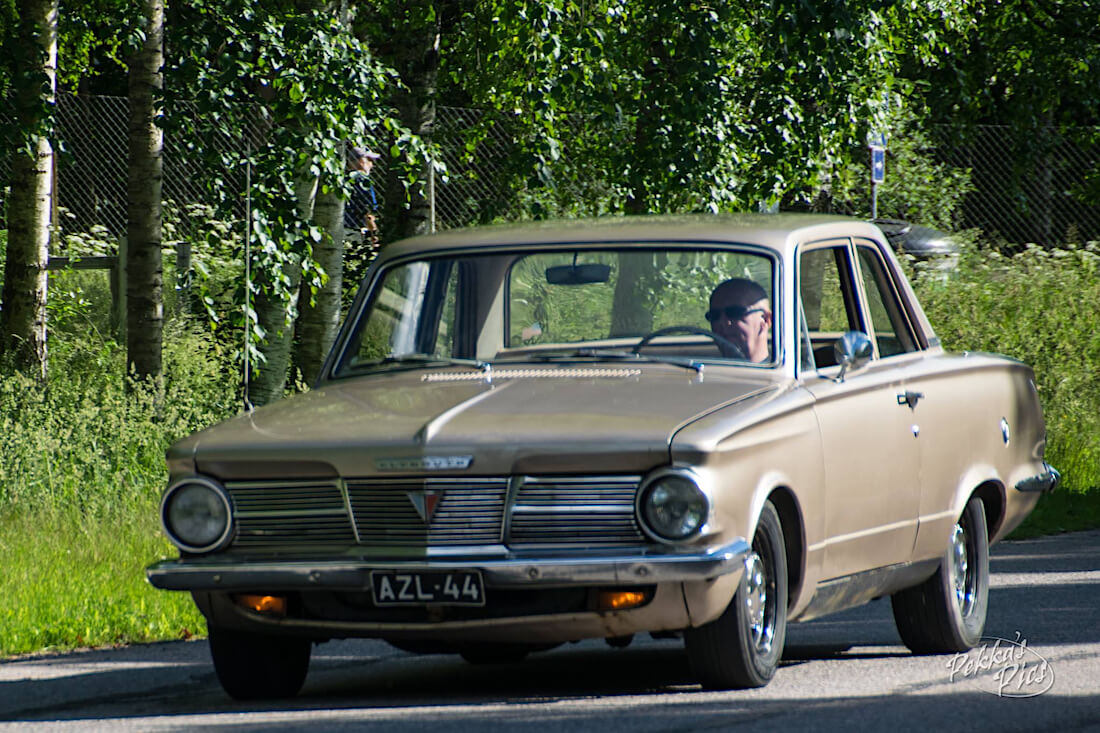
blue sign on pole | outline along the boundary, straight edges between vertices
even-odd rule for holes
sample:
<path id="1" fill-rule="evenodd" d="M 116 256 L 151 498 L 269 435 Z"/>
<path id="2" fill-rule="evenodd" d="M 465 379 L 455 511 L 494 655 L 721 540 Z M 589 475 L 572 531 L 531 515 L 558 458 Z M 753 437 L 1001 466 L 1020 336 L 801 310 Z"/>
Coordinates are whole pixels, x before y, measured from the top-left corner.
<path id="1" fill-rule="evenodd" d="M 879 184 L 885 181 L 885 158 L 886 152 L 885 148 L 877 146 L 871 146 L 871 179 L 872 183 Z"/>

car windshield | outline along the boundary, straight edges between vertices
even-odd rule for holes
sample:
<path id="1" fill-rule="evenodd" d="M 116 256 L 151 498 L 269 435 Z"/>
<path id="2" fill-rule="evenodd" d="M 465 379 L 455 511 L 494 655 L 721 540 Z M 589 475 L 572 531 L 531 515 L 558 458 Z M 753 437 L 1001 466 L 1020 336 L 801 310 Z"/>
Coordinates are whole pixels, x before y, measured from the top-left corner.
<path id="1" fill-rule="evenodd" d="M 383 267 L 372 281 L 370 294 L 358 314 L 335 368 L 336 377 L 374 370 L 458 364 L 482 367 L 495 362 L 622 359 L 653 360 L 692 364 L 712 362 L 775 366 L 775 255 L 750 246 L 640 243 L 600 247 L 595 245 L 454 255 L 400 261 Z"/>

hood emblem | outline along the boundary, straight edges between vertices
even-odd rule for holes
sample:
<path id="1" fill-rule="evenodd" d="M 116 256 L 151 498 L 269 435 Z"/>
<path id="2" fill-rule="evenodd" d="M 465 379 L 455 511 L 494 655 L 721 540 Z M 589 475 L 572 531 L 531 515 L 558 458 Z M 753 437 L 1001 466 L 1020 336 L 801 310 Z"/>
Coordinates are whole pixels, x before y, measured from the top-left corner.
<path id="1" fill-rule="evenodd" d="M 407 496 L 417 513 L 425 524 L 429 524 L 443 496 L 443 491 L 428 490 L 423 491 L 413 491 L 405 493 Z"/>
<path id="2" fill-rule="evenodd" d="M 405 457 L 387 457 L 375 459 L 376 468 L 381 471 L 428 471 L 461 470 L 467 469 L 473 461 L 473 456 L 437 456 Z"/>

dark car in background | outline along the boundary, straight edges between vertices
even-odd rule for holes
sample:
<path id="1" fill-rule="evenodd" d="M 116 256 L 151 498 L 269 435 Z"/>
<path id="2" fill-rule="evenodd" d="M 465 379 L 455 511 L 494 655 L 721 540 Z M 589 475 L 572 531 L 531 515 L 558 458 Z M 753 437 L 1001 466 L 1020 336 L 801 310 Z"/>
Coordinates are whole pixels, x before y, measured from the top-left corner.
<path id="1" fill-rule="evenodd" d="M 949 234 L 934 228 L 895 219 L 875 219 L 872 223 L 879 227 L 896 253 L 900 255 L 908 255 L 921 260 L 940 258 L 953 266 L 957 261 L 960 246 Z"/>

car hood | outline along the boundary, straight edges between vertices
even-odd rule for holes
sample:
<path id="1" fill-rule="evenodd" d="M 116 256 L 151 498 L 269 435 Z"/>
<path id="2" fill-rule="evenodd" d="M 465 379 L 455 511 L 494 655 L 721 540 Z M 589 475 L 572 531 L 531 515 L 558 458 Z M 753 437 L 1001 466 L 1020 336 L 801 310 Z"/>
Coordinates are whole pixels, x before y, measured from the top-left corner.
<path id="1" fill-rule="evenodd" d="M 225 478 L 258 478 L 265 474 L 368 476 L 384 471 L 452 470 L 468 456 L 471 464 L 463 473 L 490 475 L 568 471 L 641 471 L 668 461 L 670 441 L 678 429 L 718 410 L 739 412 L 778 393 L 782 382 L 767 371 L 745 368 L 715 368 L 702 373 L 665 365 L 531 367 L 520 365 L 491 371 L 414 369 L 342 380 L 239 416 L 181 441 L 169 452 L 169 459 L 193 459 L 198 471 Z"/>

